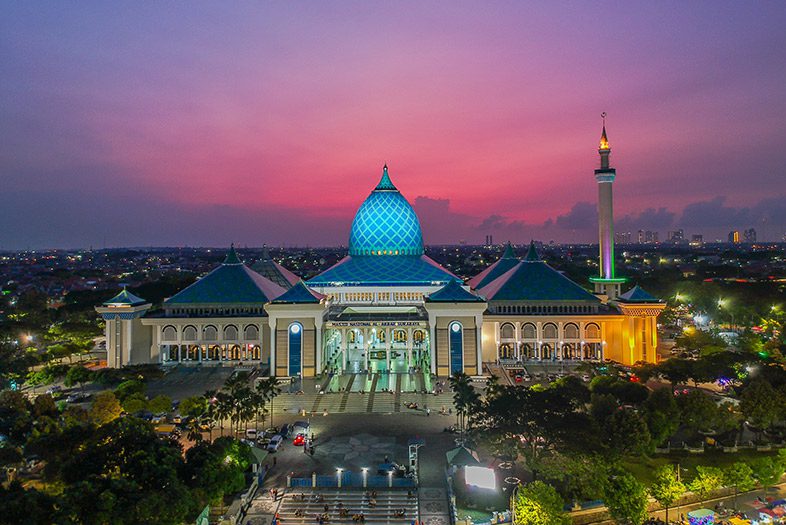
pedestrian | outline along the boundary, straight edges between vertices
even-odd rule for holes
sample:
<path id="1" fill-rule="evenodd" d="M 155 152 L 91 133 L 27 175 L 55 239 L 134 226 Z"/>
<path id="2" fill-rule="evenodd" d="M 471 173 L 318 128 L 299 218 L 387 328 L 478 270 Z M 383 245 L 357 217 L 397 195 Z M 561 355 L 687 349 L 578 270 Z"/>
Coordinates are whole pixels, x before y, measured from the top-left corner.
<path id="1" fill-rule="evenodd" d="M 428 408 L 426 408 L 426 415 L 429 416 L 430 416 L 430 409 Z"/>
<path id="2" fill-rule="evenodd" d="M 277 458 L 275 455 L 273 458 L 273 466 L 275 466 L 277 462 Z"/>

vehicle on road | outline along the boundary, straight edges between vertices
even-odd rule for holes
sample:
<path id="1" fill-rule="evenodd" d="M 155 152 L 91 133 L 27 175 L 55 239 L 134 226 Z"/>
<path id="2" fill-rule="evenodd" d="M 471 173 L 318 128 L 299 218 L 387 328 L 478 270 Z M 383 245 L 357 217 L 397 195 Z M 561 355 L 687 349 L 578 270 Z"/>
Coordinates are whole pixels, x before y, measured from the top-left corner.
<path id="1" fill-rule="evenodd" d="M 298 433 L 295 437 L 293 441 L 293 445 L 298 446 L 304 446 L 305 444 L 305 435 L 301 433 Z"/>
<path id="2" fill-rule="evenodd" d="M 279 447 L 284 439 L 282 435 L 278 434 L 271 439 L 267 446 L 268 452 L 276 452 Z"/>

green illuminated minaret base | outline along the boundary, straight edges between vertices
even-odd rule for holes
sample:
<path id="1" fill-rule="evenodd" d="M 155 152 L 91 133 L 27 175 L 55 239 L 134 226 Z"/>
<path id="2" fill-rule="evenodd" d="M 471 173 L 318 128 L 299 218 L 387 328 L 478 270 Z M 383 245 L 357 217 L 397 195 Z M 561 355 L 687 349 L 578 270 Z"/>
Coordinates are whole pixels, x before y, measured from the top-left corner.
<path id="1" fill-rule="evenodd" d="M 613 193 L 612 188 L 616 175 L 616 170 L 610 167 L 609 156 L 611 151 L 605 128 L 605 113 L 602 113 L 604 121 L 598 152 L 600 156 L 600 168 L 595 170 L 595 178 L 598 185 L 599 260 L 599 277 L 589 279 L 594 283 L 596 294 L 604 295 L 610 300 L 616 299 L 620 294 L 620 285 L 626 280 L 615 276 L 613 213 Z"/>

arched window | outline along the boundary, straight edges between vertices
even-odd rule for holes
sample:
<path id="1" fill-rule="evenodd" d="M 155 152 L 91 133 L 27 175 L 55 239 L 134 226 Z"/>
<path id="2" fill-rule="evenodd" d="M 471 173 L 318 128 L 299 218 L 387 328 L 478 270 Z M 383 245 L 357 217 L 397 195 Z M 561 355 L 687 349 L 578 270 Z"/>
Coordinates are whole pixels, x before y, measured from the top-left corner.
<path id="1" fill-rule="evenodd" d="M 531 323 L 527 323 L 522 326 L 522 338 L 526 340 L 535 340 L 537 337 L 537 333 L 536 326 Z"/>
<path id="2" fill-rule="evenodd" d="M 413 340 L 415 345 L 419 345 L 423 344 L 425 336 L 424 331 L 420 330 L 415 330 L 413 334 Z"/>
<path id="3" fill-rule="evenodd" d="M 197 341 L 197 332 L 196 327 L 188 325 L 183 330 L 183 339 L 187 341 Z"/>
<path id="4" fill-rule="evenodd" d="M 175 326 L 167 326 L 163 330 L 162 335 L 163 341 L 176 341 L 177 337 L 177 332 Z"/>
<path id="5" fill-rule="evenodd" d="M 579 333 L 579 329 L 577 325 L 573 323 L 569 323 L 564 326 L 564 339 L 579 339 L 580 337 Z"/>
<path id="6" fill-rule="evenodd" d="M 257 326 L 253 325 L 247 325 L 244 330 L 244 336 L 245 340 L 257 340 L 259 337 L 259 330 Z"/>
<path id="7" fill-rule="evenodd" d="M 585 326 L 585 339 L 600 339 L 600 327 L 594 323 L 590 323 Z"/>
<path id="8" fill-rule="evenodd" d="M 513 346 L 508 343 L 502 343 L 499 348 L 498 359 L 514 359 L 514 353 Z"/>
<path id="9" fill-rule="evenodd" d="M 515 329 L 513 325 L 509 323 L 506 323 L 501 326 L 500 330 L 501 334 L 501 338 L 506 339 L 514 339 L 515 335 Z"/>
<path id="10" fill-rule="evenodd" d="M 558 333 L 557 326 L 551 323 L 549 323 L 543 326 L 543 337 L 546 339 L 557 339 Z"/>
<path id="11" fill-rule="evenodd" d="M 301 373 L 302 355 L 302 346 L 303 328 L 301 324 L 297 322 L 290 324 L 288 331 L 288 340 L 289 344 L 288 353 L 289 358 L 288 371 L 289 376 L 297 376 Z"/>
<path id="12" fill-rule="evenodd" d="M 218 332 L 216 326 L 209 325 L 204 328 L 204 340 L 209 341 L 216 341 L 218 337 Z"/>
<path id="13" fill-rule="evenodd" d="M 232 325 L 227 325 L 229 326 L 224 327 L 224 336 L 223 334 L 225 340 L 234 341 L 238 340 L 238 330 L 236 326 Z"/>
<path id="14" fill-rule="evenodd" d="M 450 373 L 463 372 L 463 327 L 461 323 L 457 321 L 452 321 L 448 327 L 449 335 L 450 359 Z"/>
<path id="15" fill-rule="evenodd" d="M 395 330 L 394 333 L 394 342 L 399 343 L 406 343 L 407 339 L 407 334 L 405 330 Z"/>

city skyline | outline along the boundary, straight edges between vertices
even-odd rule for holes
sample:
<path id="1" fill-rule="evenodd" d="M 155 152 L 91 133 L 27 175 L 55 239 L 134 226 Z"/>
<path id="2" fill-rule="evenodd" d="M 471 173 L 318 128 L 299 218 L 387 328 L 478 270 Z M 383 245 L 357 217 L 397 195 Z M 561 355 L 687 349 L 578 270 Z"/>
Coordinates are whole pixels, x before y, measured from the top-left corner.
<path id="1" fill-rule="evenodd" d="M 615 187 L 616 232 L 649 230 L 704 235 L 704 240 L 725 239 L 729 230 L 757 229 L 759 241 L 780 241 L 786 229 L 786 189 L 781 181 L 786 157 L 786 102 L 778 96 L 786 77 L 785 9 L 779 4 L 757 4 L 754 9 L 736 4 L 551 6 L 528 8 L 498 1 L 482 11 L 472 4 L 383 6 L 376 4 L 344 4 L 327 7 L 280 4 L 239 7 L 230 13 L 204 6 L 197 10 L 81 4 L 79 8 L 8 5 L 0 29 L 0 74 L 16 80 L 0 85 L 0 175 L 4 182 L 0 249 L 106 246 L 344 245 L 352 217 L 387 161 L 392 178 L 419 214 L 426 244 L 479 243 L 489 234 L 497 241 L 597 242 L 595 182 L 601 111 L 607 111 L 612 165 L 620 171 Z"/>

